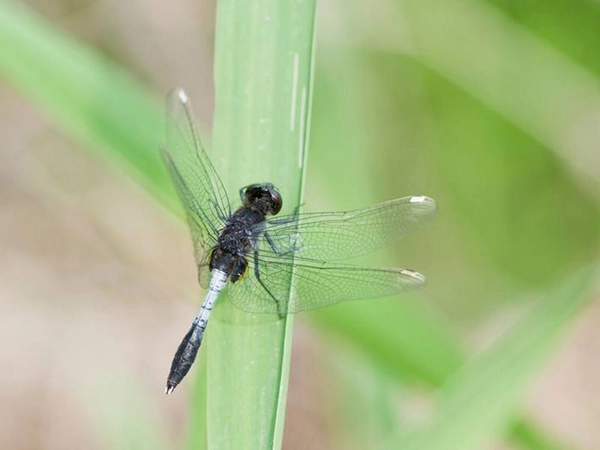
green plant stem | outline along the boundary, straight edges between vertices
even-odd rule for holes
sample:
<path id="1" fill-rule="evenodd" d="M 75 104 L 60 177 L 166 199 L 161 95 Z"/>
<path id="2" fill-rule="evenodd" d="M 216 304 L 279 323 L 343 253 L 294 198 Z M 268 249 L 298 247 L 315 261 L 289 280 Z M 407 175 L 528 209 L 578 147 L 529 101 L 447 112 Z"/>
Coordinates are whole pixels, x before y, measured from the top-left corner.
<path id="1" fill-rule="evenodd" d="M 302 200 L 303 169 L 305 164 L 312 85 L 313 38 L 315 1 L 277 0 L 263 0 L 251 2 L 239 0 L 222 0 L 217 2 L 215 58 L 215 110 L 212 157 L 229 192 L 236 193 L 239 187 L 255 182 L 270 181 L 280 188 L 284 201 L 284 212 L 291 212 Z M 208 449 L 281 449 L 292 336 L 292 318 L 279 319 L 251 316 L 236 309 L 227 302 L 222 301 L 217 305 L 214 318 L 207 334 L 208 370 Z"/>

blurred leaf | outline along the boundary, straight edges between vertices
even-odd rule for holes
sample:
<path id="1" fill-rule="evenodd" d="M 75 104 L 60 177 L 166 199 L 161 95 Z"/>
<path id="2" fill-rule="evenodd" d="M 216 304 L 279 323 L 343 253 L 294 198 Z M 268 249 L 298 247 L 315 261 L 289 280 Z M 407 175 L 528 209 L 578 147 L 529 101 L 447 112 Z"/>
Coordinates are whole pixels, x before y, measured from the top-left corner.
<path id="1" fill-rule="evenodd" d="M 411 155 L 411 173 L 414 169 L 416 149 L 428 153 L 431 161 L 439 167 L 442 194 L 431 194 L 444 206 L 457 209 L 475 243 L 472 253 L 486 253 L 501 270 L 514 276 L 517 282 L 537 286 L 565 275 L 583 262 L 590 262 L 596 257 L 599 226 L 598 195 L 597 148 L 600 111 L 600 80 L 575 61 L 557 51 L 489 3 L 469 0 L 415 1 L 388 1 L 381 7 L 389 13 L 369 12 L 369 28 L 377 27 L 377 40 L 364 30 L 365 12 L 360 2 L 350 2 L 352 8 L 343 8 L 363 42 L 375 52 L 384 52 L 371 59 L 397 105 L 406 100 L 410 88 L 416 89 L 416 103 L 402 106 L 402 111 L 388 111 L 372 119 L 391 123 L 386 132 L 391 138 L 398 136 L 403 153 L 389 145 L 377 153 L 384 162 L 379 179 L 385 177 L 386 169 L 398 167 Z M 569 39 L 581 45 L 586 36 L 598 34 L 600 27 L 594 26 L 594 6 L 559 0 L 543 6 L 535 3 L 497 0 L 503 9 L 535 27 L 543 21 L 545 31 L 556 45 L 563 43 L 562 14 L 567 16 L 567 23 L 582 30 Z M 590 66 L 600 65 L 600 58 L 591 50 L 580 49 L 576 52 Z M 409 127 L 431 135 L 418 142 L 406 142 L 414 132 Z M 567 47 L 573 51 L 578 45 L 571 42 Z M 428 179 L 430 189 L 437 183 Z M 551 16 L 560 10 L 562 17 Z M 575 22 L 587 13 L 590 17 Z M 392 169 L 389 178 L 396 175 Z"/>
<path id="2" fill-rule="evenodd" d="M 437 124 L 436 131 L 442 144 L 432 152 L 444 169 L 440 175 L 446 183 L 446 189 L 464 222 L 464 229 L 470 232 L 479 249 L 487 254 L 502 272 L 512 275 L 519 283 L 533 286 L 546 285 L 555 279 L 569 273 L 583 261 L 593 261 L 597 252 L 594 243 L 598 241 L 600 217 L 596 201 L 572 176 L 556 155 L 469 95 L 429 70 L 422 69 L 423 80 L 432 96 L 431 109 Z"/>
<path id="3" fill-rule="evenodd" d="M 30 98 L 75 139 L 81 140 L 100 155 L 126 165 L 128 171 L 139 182 L 163 202 L 173 206 L 172 188 L 157 151 L 164 129 L 164 115 L 161 102 L 157 102 L 151 92 L 120 67 L 90 48 L 59 32 L 46 21 L 27 10 L 23 4 L 0 0 L 0 72 L 4 78 Z"/>
<path id="4" fill-rule="evenodd" d="M 505 431 L 518 407 L 527 384 L 539 369 L 564 330 L 565 325 L 592 299 L 591 290 L 597 270 L 585 270 L 578 273 L 539 302 L 519 324 L 512 329 L 492 348 L 471 362 L 441 391 L 440 408 L 431 425 L 415 434 L 402 436 L 398 440 L 403 449 L 428 450 L 459 450 L 480 449 L 491 443 Z"/>
<path id="5" fill-rule="evenodd" d="M 161 450 L 169 447 L 162 424 L 164 419 L 161 414 L 162 410 L 160 405 L 149 400 L 157 396 L 152 396 L 140 388 L 139 382 L 131 377 L 131 373 L 124 370 L 113 370 L 113 372 L 100 374 L 93 384 L 86 386 L 82 396 L 85 401 L 84 409 L 90 417 L 90 425 L 104 449 L 121 450 L 142 448 L 149 450 Z"/>
<path id="6" fill-rule="evenodd" d="M 427 309 L 418 305 L 419 296 L 415 295 L 397 302 L 389 299 L 354 302 L 312 313 L 313 319 L 326 328 L 337 332 L 362 350 L 370 361 L 386 372 L 404 381 L 420 382 L 436 386 L 441 384 L 459 368 L 462 361 L 461 353 L 453 344 L 448 332 L 444 330 L 444 325 L 427 313 Z"/>
<path id="7" fill-rule="evenodd" d="M 600 163 L 596 149 L 600 136 L 600 82 L 592 74 L 521 26 L 487 2 L 471 0 L 404 0 L 401 6 L 415 43 L 414 57 L 453 82 L 554 151 L 577 174 L 585 174 L 596 182 L 600 181 Z M 404 43 L 398 43 L 399 52 L 404 48 Z"/>
<path id="8" fill-rule="evenodd" d="M 519 448 L 537 450 L 559 450 L 568 448 L 550 439 L 546 434 L 545 430 L 542 430 L 533 425 L 533 424 L 521 421 L 522 422 L 514 422 L 512 426 L 512 432 L 510 437 L 513 443 L 519 446 Z"/>
<path id="9" fill-rule="evenodd" d="M 326 382 L 322 389 L 333 398 L 328 398 L 326 409 L 334 423 L 332 441 L 327 448 L 350 450 L 357 449 L 385 449 L 385 437 L 397 432 L 402 425 L 398 418 L 398 401 L 405 392 L 394 377 L 382 372 L 378 367 L 370 363 L 368 356 L 360 353 L 326 333 L 322 333 L 326 352 L 336 352 L 336 358 L 326 357 L 323 363 L 331 374 L 331 378 L 325 376 Z"/>
<path id="10" fill-rule="evenodd" d="M 490 0 L 490 2 L 514 20 L 545 40 L 558 50 L 568 55 L 575 60 L 582 66 L 595 73 L 596 77 L 600 76 L 600 59 L 593 43 L 600 41 L 600 9 L 598 2 L 585 0 L 553 0 L 549 2 L 543 2 L 515 0 Z"/>
<path id="11" fill-rule="evenodd" d="M 499 295 L 498 283 L 482 270 L 482 264 L 470 253 L 464 254 L 466 245 L 482 246 L 478 238 L 475 244 L 452 232 L 464 221 L 464 217 L 455 214 L 443 178 L 431 179 L 432 161 L 452 159 L 452 152 L 440 158 L 445 149 L 432 139 L 427 93 L 424 89 L 422 68 L 406 59 L 388 55 L 371 55 L 337 49 L 333 52 L 320 49 L 327 63 L 318 73 L 315 96 L 314 122 L 311 153 L 311 170 L 327 172 L 320 181 L 342 207 L 352 207 L 378 200 L 371 191 L 375 185 L 383 189 L 382 178 L 389 177 L 388 196 L 426 193 L 440 199 L 440 212 L 434 226 L 421 231 L 403 244 L 402 262 L 422 259 L 423 264 L 410 263 L 409 267 L 423 270 L 430 280 L 424 294 L 430 299 L 438 297 L 437 304 L 465 302 L 472 311 L 485 301 L 480 296 Z M 456 343 L 448 326 L 425 304 L 423 296 L 411 295 L 397 301 L 388 299 L 365 302 L 355 302 L 321 310 L 310 316 L 326 329 L 334 330 L 363 351 L 367 358 L 376 366 L 400 380 L 424 382 L 432 386 L 441 386 L 455 373 L 464 361 L 462 350 Z M 509 436 L 524 449 L 548 450 L 557 448 L 555 443 L 529 422 L 516 420 Z M 372 142 L 368 147 L 381 146 L 377 153 L 386 152 L 380 167 L 374 168 L 376 161 L 363 146 L 363 141 Z M 472 173 L 457 169 L 456 176 L 469 180 Z M 409 186 L 420 186 L 427 191 L 407 191 Z M 440 168 L 440 177 L 445 174 L 449 163 L 445 162 Z M 382 124 L 390 123 L 385 133 L 381 132 Z M 327 198 L 314 195 L 321 203 Z M 392 164 L 401 157 L 405 155 L 405 160 Z M 351 114 L 357 111 L 368 111 L 364 114 Z M 494 273 L 494 277 L 503 277 L 502 273 Z M 438 273 L 426 267 L 434 266 Z M 392 265 L 400 259 L 394 257 Z M 332 207 L 328 204 L 319 207 Z"/>
<path id="12" fill-rule="evenodd" d="M 391 180 L 389 197 L 379 198 L 374 191 L 383 187 L 381 167 L 376 167 L 371 151 L 378 145 L 379 124 L 385 121 L 389 106 L 384 101 L 391 98 L 388 89 L 377 76 L 372 61 L 367 55 L 341 51 L 332 52 L 325 49 L 320 51 L 327 63 L 318 67 L 315 95 L 314 118 L 309 174 L 324 172 L 318 180 L 319 195 L 312 195 L 311 209 L 349 209 L 400 196 L 430 194 L 429 190 L 407 191 L 405 179 L 418 170 L 419 151 L 408 155 L 410 165 L 404 168 L 399 176 L 398 166 L 389 163 L 387 158 L 381 162 L 396 176 L 389 175 Z M 325 328 L 335 330 L 363 350 L 373 362 L 403 380 L 417 380 L 436 386 L 442 383 L 462 365 L 462 348 L 452 340 L 450 330 L 423 302 L 424 298 L 416 293 L 400 298 L 350 302 L 310 313 L 310 317 Z M 427 243 L 431 238 L 431 226 L 412 235 L 404 244 L 421 236 Z M 399 260 L 388 255 L 377 256 L 377 265 L 389 262 L 395 265 Z M 402 259 L 411 268 L 422 270 L 428 275 L 427 268 Z M 441 214 L 434 220 L 447 222 L 446 216 Z M 398 140 L 392 146 L 403 148 L 404 142 Z M 315 189 L 315 185 L 309 183 L 308 190 Z M 400 129 L 404 124 L 397 124 L 394 129 Z M 423 246 L 418 246 L 418 251 L 423 253 Z M 429 294 L 429 285 L 423 293 Z M 327 196 L 321 195 L 321 191 L 327 192 Z"/>

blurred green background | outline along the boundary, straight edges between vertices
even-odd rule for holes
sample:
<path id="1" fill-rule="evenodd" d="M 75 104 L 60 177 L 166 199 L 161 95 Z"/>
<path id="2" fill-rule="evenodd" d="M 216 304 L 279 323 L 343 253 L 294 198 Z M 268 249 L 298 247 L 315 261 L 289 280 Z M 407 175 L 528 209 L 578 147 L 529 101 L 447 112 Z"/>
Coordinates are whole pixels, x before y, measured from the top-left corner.
<path id="1" fill-rule="evenodd" d="M 318 3 L 314 96 L 304 210 L 349 209 L 407 195 L 429 195 L 437 200 L 440 212 L 434 224 L 364 262 L 407 266 L 428 275 L 427 290 L 407 297 L 341 305 L 299 316 L 296 325 L 284 439 L 284 449 L 600 449 L 599 307 L 593 289 L 598 248 L 600 156 L 600 5 L 597 1 L 385 0 L 372 5 L 357 1 L 324 0 Z M 197 289 L 187 229 L 162 206 L 176 203 L 157 154 L 163 125 L 162 96 L 175 85 L 187 88 L 203 128 L 210 129 L 213 106 L 212 69 L 215 3 L 188 0 L 168 5 L 158 1 L 55 0 L 0 3 L 0 92 L 3 144 L 0 153 L 0 341 L 0 384 L 0 447 L 10 449 L 71 449 L 183 448 L 198 427 L 189 420 L 191 382 L 166 402 L 161 390 L 174 346 L 197 307 Z"/>

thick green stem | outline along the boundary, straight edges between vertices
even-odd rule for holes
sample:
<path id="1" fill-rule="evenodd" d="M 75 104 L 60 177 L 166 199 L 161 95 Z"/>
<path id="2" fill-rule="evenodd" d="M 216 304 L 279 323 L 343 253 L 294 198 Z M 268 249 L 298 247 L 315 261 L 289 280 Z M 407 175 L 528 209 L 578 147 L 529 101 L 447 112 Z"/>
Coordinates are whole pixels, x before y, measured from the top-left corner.
<path id="1" fill-rule="evenodd" d="M 214 125 L 212 157 L 232 198 L 240 187 L 255 182 L 272 181 L 280 190 L 284 200 L 284 212 L 290 212 L 300 203 L 306 154 L 312 85 L 313 42 L 315 1 L 263 0 L 251 2 L 235 0 L 222 0 L 217 3 L 215 62 L 216 107 Z M 220 301 L 207 336 L 208 368 L 207 412 L 208 422 L 208 449 L 247 449 L 281 448 L 292 335 L 292 320 L 250 315 L 239 311 L 225 301 Z"/>

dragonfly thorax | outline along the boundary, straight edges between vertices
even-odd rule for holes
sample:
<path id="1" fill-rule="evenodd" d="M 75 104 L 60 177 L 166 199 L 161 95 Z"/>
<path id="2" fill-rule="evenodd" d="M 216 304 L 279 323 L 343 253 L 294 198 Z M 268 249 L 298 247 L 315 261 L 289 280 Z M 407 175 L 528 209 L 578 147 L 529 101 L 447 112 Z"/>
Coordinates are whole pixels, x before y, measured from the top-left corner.
<path id="1" fill-rule="evenodd" d="M 217 246 L 225 251 L 238 256 L 244 256 L 252 249 L 257 237 L 256 225 L 264 222 L 265 216 L 263 213 L 252 206 L 242 206 L 232 215 L 219 235 Z"/>
<path id="2" fill-rule="evenodd" d="M 230 276 L 230 281 L 235 282 L 245 273 L 247 266 L 246 255 L 252 252 L 258 237 L 258 233 L 255 226 L 265 221 L 265 215 L 251 204 L 250 206 L 242 206 L 231 216 L 226 225 L 219 235 L 217 246 L 213 250 L 211 254 L 210 265 L 210 270 L 217 269 L 223 271 Z"/>

